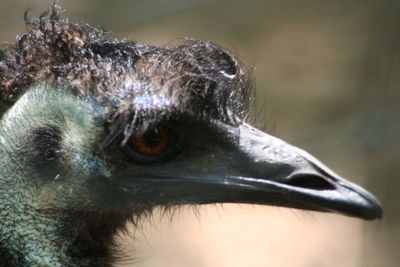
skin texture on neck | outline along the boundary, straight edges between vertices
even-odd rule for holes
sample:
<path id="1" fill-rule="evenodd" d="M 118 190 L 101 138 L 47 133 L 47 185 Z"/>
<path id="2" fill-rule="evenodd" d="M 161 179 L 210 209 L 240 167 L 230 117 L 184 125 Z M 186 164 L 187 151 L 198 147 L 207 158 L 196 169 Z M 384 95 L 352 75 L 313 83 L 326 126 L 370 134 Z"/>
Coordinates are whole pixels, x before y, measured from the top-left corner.
<path id="1" fill-rule="evenodd" d="M 0 184 L 0 240 L 1 248 L 6 251 L 9 263 L 4 266 L 109 266 L 111 259 L 110 255 L 113 244 L 113 236 L 118 228 L 122 227 L 127 217 L 114 211 L 99 210 L 98 203 L 91 203 L 91 194 L 88 190 L 88 183 L 105 178 L 109 175 L 107 167 L 98 159 L 91 157 L 89 151 L 99 130 L 94 121 L 96 114 L 87 102 L 66 93 L 64 88 L 58 90 L 44 86 L 38 86 L 27 93 L 2 117 L 0 124 L 0 167 L 1 171 Z M 37 138 L 47 138 L 42 144 Z M 55 146 L 46 148 L 49 143 Z M 41 161 L 37 162 L 38 157 Z"/>

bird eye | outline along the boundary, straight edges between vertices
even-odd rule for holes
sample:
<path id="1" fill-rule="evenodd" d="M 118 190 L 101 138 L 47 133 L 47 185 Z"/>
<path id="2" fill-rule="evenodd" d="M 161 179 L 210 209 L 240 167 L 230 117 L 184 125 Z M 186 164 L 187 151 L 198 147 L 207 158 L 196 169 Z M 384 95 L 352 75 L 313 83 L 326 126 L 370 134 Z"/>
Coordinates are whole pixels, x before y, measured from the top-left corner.
<path id="1" fill-rule="evenodd" d="M 146 131 L 144 134 L 136 136 L 132 136 L 130 140 L 130 144 L 133 149 L 137 152 L 144 155 L 153 157 L 161 155 L 168 148 L 169 140 L 170 136 L 169 129 L 165 127 L 156 127 Z"/>
<path id="2" fill-rule="evenodd" d="M 171 155 L 174 149 L 174 133 L 169 127 L 165 126 L 156 126 L 139 135 L 132 135 L 125 146 L 124 150 L 125 150 L 130 158 L 137 162 L 142 163 L 151 163 L 163 159 L 167 156 Z"/>

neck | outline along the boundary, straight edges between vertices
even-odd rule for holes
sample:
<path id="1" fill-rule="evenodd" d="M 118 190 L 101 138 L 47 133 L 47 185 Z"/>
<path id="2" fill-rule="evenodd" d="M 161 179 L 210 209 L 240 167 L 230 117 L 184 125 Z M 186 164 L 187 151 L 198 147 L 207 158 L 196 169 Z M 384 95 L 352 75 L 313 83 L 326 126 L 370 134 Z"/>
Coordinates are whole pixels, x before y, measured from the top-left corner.
<path id="1" fill-rule="evenodd" d="M 20 232 L 17 234 L 13 233 L 14 238 L 3 239 L 0 245 L 0 267 L 39 266 L 60 266 L 87 267 L 91 266 L 106 267 L 110 267 L 117 257 L 114 237 L 118 230 L 124 227 L 126 220 L 119 214 L 97 214 L 86 212 L 74 212 L 74 214 L 68 214 L 69 224 L 65 223 L 65 218 L 61 218 L 57 221 L 40 222 L 40 227 L 36 227 L 38 222 L 33 217 L 28 220 L 31 224 L 31 228 L 29 232 Z M 18 227 L 25 230 L 27 226 Z"/>
<path id="2" fill-rule="evenodd" d="M 105 210 L 107 203 L 101 202 L 106 196 L 96 190 L 89 180 L 94 184 L 102 184 L 102 176 L 91 170 L 90 160 L 86 160 L 87 151 L 81 151 L 87 146 L 79 146 L 80 143 L 90 144 L 93 140 L 76 138 L 70 137 L 85 136 L 79 129 L 86 129 L 95 136 L 96 130 L 88 107 L 81 101 L 65 94 L 65 90 L 52 90 L 45 86 L 40 86 L 27 92 L 0 120 L 0 263 L 0 267 L 29 266 L 36 267 L 53 266 L 57 267 L 68 266 L 74 267 L 83 266 L 111 266 L 114 244 L 114 235 L 124 224 L 126 216 Z M 63 159 L 53 160 L 47 165 L 38 159 L 42 153 L 46 156 L 48 141 L 55 143 L 55 149 L 67 155 Z M 45 128 L 50 124 L 59 127 L 59 131 L 46 131 L 38 137 L 48 136 L 38 143 L 35 138 L 37 132 Z M 43 152 L 35 147 L 45 144 Z M 45 114 L 56 114 L 47 121 L 43 118 L 50 118 Z M 80 151 L 79 158 L 70 151 Z M 45 107 L 42 103 L 51 103 Z M 103 190 L 109 189 L 106 184 Z M 99 197 L 93 201 L 93 196 Z"/>
<path id="3" fill-rule="evenodd" d="M 72 214 L 75 218 L 80 218 L 78 223 L 74 225 L 70 225 L 74 228 L 70 230 L 66 229 L 66 232 L 62 234 L 66 237 L 71 231 L 76 231 L 76 237 L 68 250 L 69 256 L 79 263 L 76 265 L 82 267 L 87 266 L 96 266 L 107 267 L 112 265 L 118 257 L 118 251 L 116 246 L 115 237 L 118 231 L 123 229 L 126 225 L 127 217 L 120 214 L 111 213 L 107 214 L 102 214 L 92 213 L 85 211 Z M 79 228 L 75 226 L 79 224 Z"/>

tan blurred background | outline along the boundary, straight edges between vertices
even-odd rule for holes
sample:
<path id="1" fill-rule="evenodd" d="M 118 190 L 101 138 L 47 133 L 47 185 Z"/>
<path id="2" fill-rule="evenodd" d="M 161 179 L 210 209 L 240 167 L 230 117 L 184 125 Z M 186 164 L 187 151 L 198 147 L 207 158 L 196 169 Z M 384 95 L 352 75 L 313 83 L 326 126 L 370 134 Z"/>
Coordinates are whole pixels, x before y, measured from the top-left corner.
<path id="1" fill-rule="evenodd" d="M 156 214 L 150 222 L 144 220 L 142 228 L 128 236 L 121 237 L 121 243 L 130 256 L 121 262 L 120 266 L 252 267 L 282 266 L 305 267 L 400 267 L 400 174 L 400 147 L 397 139 L 400 135 L 400 2 L 395 0 L 366 1 L 272 0 L 268 1 L 208 0 L 154 0 L 90 1 L 65 0 L 60 2 L 71 21 L 84 21 L 111 31 L 118 38 L 127 38 L 162 45 L 187 37 L 213 41 L 233 51 L 249 66 L 254 66 L 254 76 L 261 119 L 268 130 L 276 135 L 308 150 L 343 176 L 366 187 L 377 195 L 384 207 L 384 217 L 382 221 L 367 222 L 335 215 L 306 212 L 283 208 L 240 205 L 204 206 L 197 213 L 189 208 L 183 208 L 172 217 Z M 0 0 L 0 41 L 14 42 L 16 35 L 24 32 L 23 12 L 32 8 L 31 15 L 37 15 L 46 9 L 50 1 Z"/>

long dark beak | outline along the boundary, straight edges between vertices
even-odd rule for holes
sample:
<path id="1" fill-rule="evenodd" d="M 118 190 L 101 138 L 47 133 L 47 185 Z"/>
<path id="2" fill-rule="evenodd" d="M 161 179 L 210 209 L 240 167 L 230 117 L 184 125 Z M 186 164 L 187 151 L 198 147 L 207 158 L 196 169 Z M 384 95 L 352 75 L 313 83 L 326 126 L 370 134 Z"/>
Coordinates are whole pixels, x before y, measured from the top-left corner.
<path id="1" fill-rule="evenodd" d="M 239 128 L 223 125 L 226 136 L 231 136 L 230 147 L 221 146 L 208 153 L 207 158 L 213 158 L 207 162 L 200 156 L 190 163 L 190 169 L 185 168 L 185 164 L 173 166 L 174 172 L 169 172 L 165 166 L 162 170 L 155 170 L 153 174 L 140 175 L 140 170 L 134 170 L 136 174 L 134 180 L 137 190 L 151 196 L 152 200 L 161 204 L 169 203 L 174 204 L 198 204 L 224 202 L 237 203 L 247 203 L 282 206 L 310 210 L 340 213 L 346 215 L 369 220 L 381 218 L 382 210 L 378 201 L 373 195 L 360 187 L 340 177 L 308 153 L 281 140 L 258 130 L 244 123 Z M 145 187 L 138 189 L 141 183 Z M 177 174 L 176 169 L 182 170 Z"/>
<path id="2" fill-rule="evenodd" d="M 240 144 L 239 148 L 246 153 L 254 164 L 248 168 L 249 173 L 258 169 L 258 174 L 253 178 L 243 177 L 239 178 L 241 184 L 249 186 L 258 196 L 262 191 L 268 192 L 275 205 L 320 211 L 335 212 L 350 216 L 357 217 L 369 220 L 374 219 L 381 218 L 382 214 L 382 210 L 378 201 L 371 193 L 339 176 L 314 157 L 305 151 L 286 143 L 281 140 L 260 131 L 248 125 L 244 125 L 240 127 Z M 268 168 L 274 170 L 270 175 L 271 179 L 260 177 L 260 168 Z"/>

